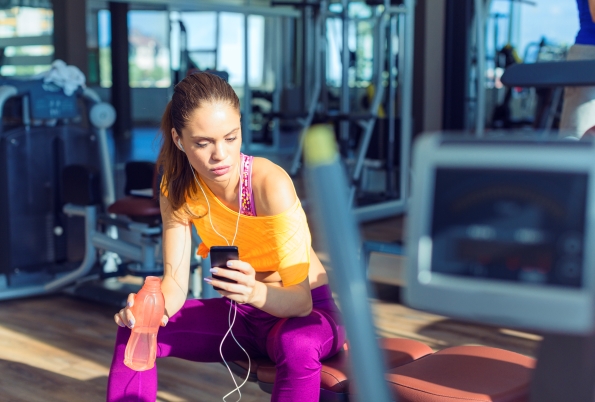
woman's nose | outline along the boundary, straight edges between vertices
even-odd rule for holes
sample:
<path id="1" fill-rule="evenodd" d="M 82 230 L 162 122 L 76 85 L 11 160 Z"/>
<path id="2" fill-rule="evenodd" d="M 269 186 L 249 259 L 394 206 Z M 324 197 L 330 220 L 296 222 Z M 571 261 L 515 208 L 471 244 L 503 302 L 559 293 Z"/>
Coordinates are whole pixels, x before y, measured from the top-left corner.
<path id="1" fill-rule="evenodd" d="M 224 142 L 216 142 L 214 151 L 212 157 L 213 159 L 217 160 L 221 160 L 225 159 L 226 155 L 225 144 Z"/>

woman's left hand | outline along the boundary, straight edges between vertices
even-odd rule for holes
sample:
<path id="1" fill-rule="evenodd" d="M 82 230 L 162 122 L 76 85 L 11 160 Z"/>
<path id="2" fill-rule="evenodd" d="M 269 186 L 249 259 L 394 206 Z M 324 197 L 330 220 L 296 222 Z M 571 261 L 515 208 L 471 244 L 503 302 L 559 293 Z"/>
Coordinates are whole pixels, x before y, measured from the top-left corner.
<path id="1" fill-rule="evenodd" d="M 205 281 L 209 282 L 216 287 L 221 288 L 221 290 L 216 290 L 223 296 L 242 304 L 246 303 L 250 303 L 254 300 L 259 282 L 256 281 L 254 268 L 248 263 L 240 260 L 229 260 L 226 265 L 231 269 L 219 268 L 211 268 L 211 273 L 218 276 L 227 278 L 238 283 L 230 283 L 212 278 L 205 278 Z"/>

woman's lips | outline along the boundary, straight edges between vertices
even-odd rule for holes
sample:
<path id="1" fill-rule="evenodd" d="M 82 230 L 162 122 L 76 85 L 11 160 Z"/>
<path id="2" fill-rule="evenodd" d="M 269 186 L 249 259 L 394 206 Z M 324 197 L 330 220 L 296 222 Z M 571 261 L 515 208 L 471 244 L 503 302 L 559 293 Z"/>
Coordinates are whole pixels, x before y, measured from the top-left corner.
<path id="1" fill-rule="evenodd" d="M 230 170 L 230 166 L 223 166 L 213 169 L 211 169 L 211 172 L 218 176 L 224 175 Z"/>

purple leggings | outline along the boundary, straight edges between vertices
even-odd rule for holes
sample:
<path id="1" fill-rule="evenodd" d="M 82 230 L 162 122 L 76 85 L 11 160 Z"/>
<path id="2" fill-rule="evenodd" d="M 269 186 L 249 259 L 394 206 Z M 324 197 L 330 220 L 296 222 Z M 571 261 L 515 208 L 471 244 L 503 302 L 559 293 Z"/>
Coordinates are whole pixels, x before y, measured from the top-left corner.
<path id="1" fill-rule="evenodd" d="M 247 304 L 238 305 L 237 315 L 233 330 L 235 337 L 248 353 L 251 359 L 267 357 L 276 363 L 277 372 L 271 400 L 287 402 L 294 401 L 315 402 L 319 401 L 321 361 L 332 356 L 340 350 L 345 340 L 345 331 L 340 319 L 340 313 L 334 302 L 328 284 L 312 290 L 313 310 L 309 316 L 280 319 Z M 157 358 L 172 356 L 198 362 L 220 362 L 219 345 L 228 328 L 229 299 L 222 298 L 199 300 L 188 300 L 179 312 L 171 317 L 166 327 L 160 328 L 157 339 Z M 126 402 L 131 401 L 152 402 L 156 400 L 157 386 L 157 367 L 147 371 L 136 372 L 123 364 L 125 348 L 131 332 L 128 328 L 119 327 L 108 381 L 107 402 Z M 247 357 L 229 335 L 222 348 L 226 361 L 243 360 Z M 230 378 L 230 390 L 234 387 Z M 284 320 L 271 331 L 280 320 Z"/>

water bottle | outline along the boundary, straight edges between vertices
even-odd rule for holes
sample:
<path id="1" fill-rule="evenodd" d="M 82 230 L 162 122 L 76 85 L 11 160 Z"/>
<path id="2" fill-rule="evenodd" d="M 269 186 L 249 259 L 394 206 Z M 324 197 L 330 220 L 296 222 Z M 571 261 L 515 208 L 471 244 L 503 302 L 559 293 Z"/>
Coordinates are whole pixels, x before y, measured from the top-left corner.
<path id="1" fill-rule="evenodd" d="M 157 342 L 157 335 L 164 313 L 165 304 L 163 295 L 161 291 L 161 282 L 160 278 L 152 276 L 147 276 L 143 286 L 136 296 L 131 311 L 135 319 L 135 323 L 126 347 L 125 354 L 124 364 L 130 368 L 137 371 L 142 371 L 151 369 L 155 365 Z"/>

